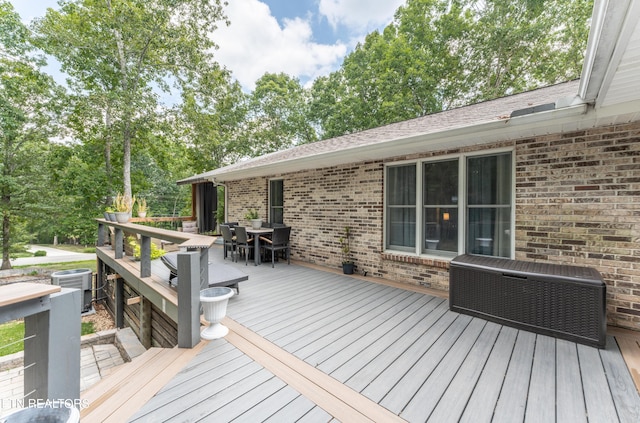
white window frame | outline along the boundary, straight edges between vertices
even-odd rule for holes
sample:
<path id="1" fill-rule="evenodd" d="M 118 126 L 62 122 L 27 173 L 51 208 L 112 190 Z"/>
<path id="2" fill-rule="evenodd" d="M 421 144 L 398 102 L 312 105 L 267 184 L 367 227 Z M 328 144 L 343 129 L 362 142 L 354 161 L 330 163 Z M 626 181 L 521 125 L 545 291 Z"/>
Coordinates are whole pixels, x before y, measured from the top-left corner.
<path id="1" fill-rule="evenodd" d="M 417 160 L 409 160 L 386 163 L 384 170 L 385 189 L 383 191 L 384 200 L 383 213 L 383 240 L 384 252 L 431 258 L 443 260 L 450 260 L 457 254 L 463 254 L 467 251 L 466 236 L 468 230 L 466 194 L 467 190 L 467 159 L 471 157 L 488 156 L 511 153 L 511 200 L 510 223 L 510 258 L 515 258 L 515 202 L 516 198 L 515 155 L 515 148 L 497 148 L 499 149 L 483 150 L 471 153 L 451 154 Z M 424 207 L 423 200 L 423 163 L 437 162 L 458 159 L 458 251 L 451 256 L 445 254 L 422 253 L 422 242 L 417 242 L 423 238 L 424 229 L 422 224 Z M 416 240 L 415 251 L 410 252 L 406 249 L 388 249 L 387 232 L 387 213 L 388 207 L 386 186 L 387 182 L 388 168 L 411 164 L 416 164 Z"/>

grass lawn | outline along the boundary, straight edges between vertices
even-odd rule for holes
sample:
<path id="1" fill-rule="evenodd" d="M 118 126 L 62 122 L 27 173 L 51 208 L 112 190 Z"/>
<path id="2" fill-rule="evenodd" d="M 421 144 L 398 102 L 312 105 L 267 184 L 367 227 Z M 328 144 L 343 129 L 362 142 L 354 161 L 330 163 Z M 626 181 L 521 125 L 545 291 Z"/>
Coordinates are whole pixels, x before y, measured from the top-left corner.
<path id="1" fill-rule="evenodd" d="M 40 264 L 36 266 L 32 265 L 18 266 L 13 266 L 13 268 L 29 268 L 36 267 L 39 269 L 45 269 L 49 270 L 53 272 L 55 271 L 76 269 L 83 268 L 88 268 L 95 272 L 97 271 L 97 265 L 96 260 L 90 260 L 86 261 L 69 262 L 61 263 L 56 263 Z"/>
<path id="2" fill-rule="evenodd" d="M 4 324 L 0 325 L 0 356 L 4 356 L 24 350 L 24 321 L 12 321 Z M 93 322 L 81 322 L 81 335 L 84 335 L 94 333 Z"/>

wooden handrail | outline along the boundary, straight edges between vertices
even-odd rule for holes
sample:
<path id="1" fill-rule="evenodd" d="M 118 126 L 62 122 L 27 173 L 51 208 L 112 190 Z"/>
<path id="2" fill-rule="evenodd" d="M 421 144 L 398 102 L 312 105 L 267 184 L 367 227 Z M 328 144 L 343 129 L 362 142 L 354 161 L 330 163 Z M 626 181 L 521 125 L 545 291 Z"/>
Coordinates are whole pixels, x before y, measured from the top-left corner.
<path id="1" fill-rule="evenodd" d="M 36 298 L 42 297 L 60 291 L 62 287 L 55 285 L 51 285 L 32 283 L 18 283 L 0 286 L 0 307 L 16 304 Z"/>
<path id="2" fill-rule="evenodd" d="M 132 223 L 121 223 L 108 221 L 102 217 L 97 219 L 100 225 L 110 226 L 127 232 L 139 234 L 145 236 L 175 243 L 182 247 L 198 249 L 201 248 L 210 248 L 218 238 L 205 235 L 196 234 L 177 231 L 166 229 L 158 228 Z"/>

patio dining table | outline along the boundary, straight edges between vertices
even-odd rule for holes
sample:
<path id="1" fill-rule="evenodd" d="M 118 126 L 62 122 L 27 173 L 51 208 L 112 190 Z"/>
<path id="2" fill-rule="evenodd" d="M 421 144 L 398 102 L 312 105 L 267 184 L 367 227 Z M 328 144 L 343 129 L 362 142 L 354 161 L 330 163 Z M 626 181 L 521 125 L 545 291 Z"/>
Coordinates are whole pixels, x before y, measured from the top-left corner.
<path id="1" fill-rule="evenodd" d="M 271 235 L 273 232 L 273 228 L 263 228 L 255 229 L 251 227 L 245 227 L 246 231 L 248 235 L 252 235 L 254 238 L 254 265 L 260 265 L 259 241 L 259 237 L 262 235 Z"/>

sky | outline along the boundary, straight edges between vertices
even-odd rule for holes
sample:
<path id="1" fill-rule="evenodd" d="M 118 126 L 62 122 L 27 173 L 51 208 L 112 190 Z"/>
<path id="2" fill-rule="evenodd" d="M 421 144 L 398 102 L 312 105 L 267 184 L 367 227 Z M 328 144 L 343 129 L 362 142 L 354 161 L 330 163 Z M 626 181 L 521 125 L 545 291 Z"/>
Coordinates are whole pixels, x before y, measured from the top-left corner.
<path id="1" fill-rule="evenodd" d="M 298 78 L 303 85 L 308 85 L 316 78 L 337 70 L 346 55 L 373 30 L 384 28 L 392 19 L 395 11 L 406 0 L 229 0 L 226 13 L 231 23 L 230 27 L 221 26 L 214 34 L 214 39 L 220 48 L 215 53 L 217 61 L 232 71 L 234 79 L 238 80 L 246 91 L 252 91 L 256 82 L 265 72 L 276 73 L 282 72 Z M 24 22 L 28 23 L 34 18 L 44 15 L 47 8 L 57 8 L 57 0 L 10 0 Z M 57 73 L 55 62 L 47 70 L 62 83 L 64 78 Z"/>

